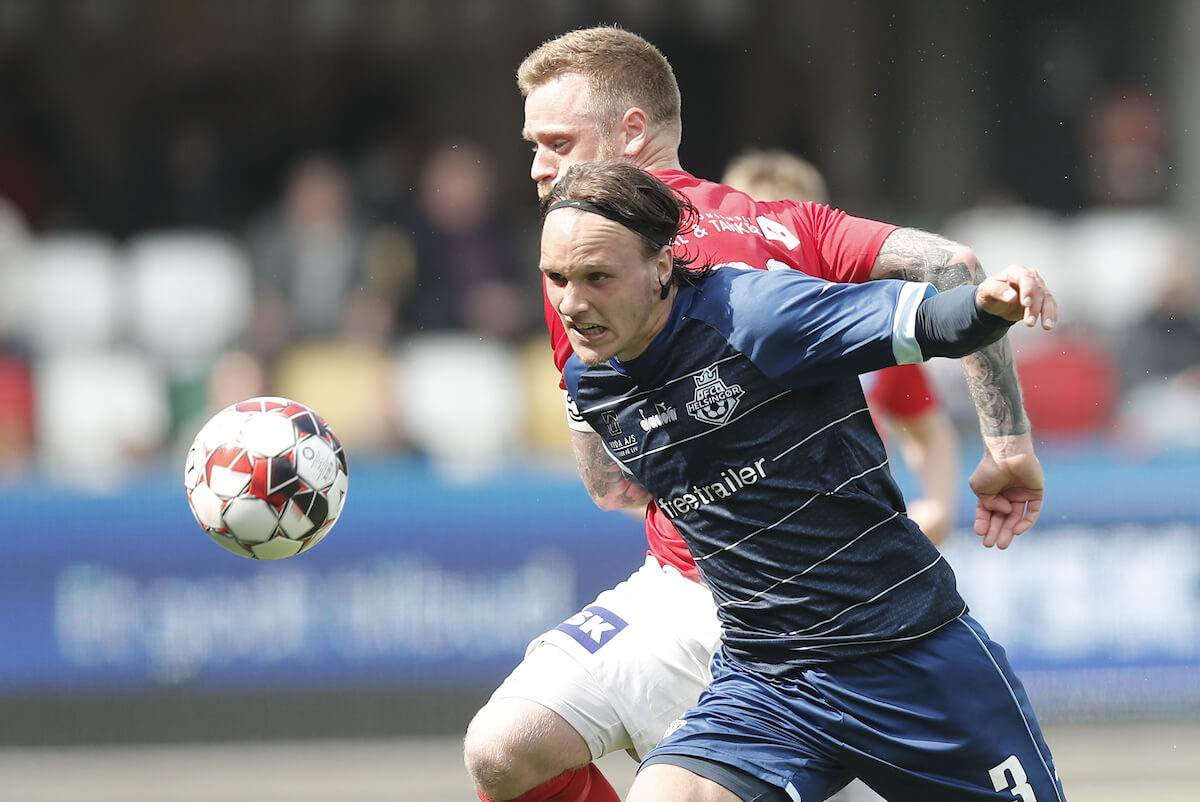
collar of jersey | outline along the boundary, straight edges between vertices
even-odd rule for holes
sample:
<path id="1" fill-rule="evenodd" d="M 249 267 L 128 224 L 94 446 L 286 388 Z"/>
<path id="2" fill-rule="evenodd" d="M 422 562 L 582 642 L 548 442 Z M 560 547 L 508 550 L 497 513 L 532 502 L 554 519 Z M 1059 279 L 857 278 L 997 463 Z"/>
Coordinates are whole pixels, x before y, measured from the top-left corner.
<path id="1" fill-rule="evenodd" d="M 684 285 L 679 287 L 672 305 L 671 313 L 664 327 L 655 337 L 642 354 L 632 360 L 624 361 L 614 357 L 609 361 L 609 365 L 617 372 L 640 381 L 651 375 L 656 367 L 664 363 L 668 357 L 667 353 L 674 333 L 685 314 L 687 309 L 691 307 L 697 288 L 690 285 Z"/>

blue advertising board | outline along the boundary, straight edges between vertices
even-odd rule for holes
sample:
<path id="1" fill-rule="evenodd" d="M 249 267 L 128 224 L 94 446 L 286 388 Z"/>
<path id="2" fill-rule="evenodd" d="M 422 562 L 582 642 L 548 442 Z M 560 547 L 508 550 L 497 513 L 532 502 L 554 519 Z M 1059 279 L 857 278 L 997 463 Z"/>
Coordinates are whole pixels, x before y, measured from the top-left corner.
<path id="1" fill-rule="evenodd" d="M 320 690 L 496 683 L 520 658 L 528 639 L 569 617 L 640 564 L 646 546 L 637 518 L 596 509 L 569 468 L 546 472 L 523 466 L 474 482 L 449 482 L 416 461 L 353 464 L 346 512 L 328 537 L 309 552 L 283 561 L 258 562 L 235 556 L 210 541 L 191 518 L 176 471 L 166 470 L 104 495 L 90 495 L 32 484 L 0 490 L 7 535 L 0 576 L 0 695 L 142 693 L 167 688 L 207 691 Z M 968 531 L 974 497 L 963 498 L 959 533 L 945 549 L 973 613 L 1007 649 L 1036 702 L 1066 715 L 1200 709 L 1200 458 L 1132 464 L 1082 455 L 1045 461 L 1051 489 L 1039 526 L 1005 551 L 983 549 Z"/>
<path id="2" fill-rule="evenodd" d="M 638 520 L 597 510 L 574 475 L 520 471 L 474 483 L 445 482 L 416 463 L 353 465 L 347 507 L 328 537 L 310 551 L 282 561 L 254 561 L 231 554 L 208 539 L 192 518 L 177 476 L 150 477 L 111 495 L 87 496 L 27 487 L 3 497 L 10 546 L 0 569 L 0 693 L 52 690 L 141 689 L 180 684 L 226 690 L 259 686 L 304 688 L 380 682 L 477 680 L 502 676 L 520 657 L 529 639 L 565 618 L 638 566 L 646 548 Z"/>

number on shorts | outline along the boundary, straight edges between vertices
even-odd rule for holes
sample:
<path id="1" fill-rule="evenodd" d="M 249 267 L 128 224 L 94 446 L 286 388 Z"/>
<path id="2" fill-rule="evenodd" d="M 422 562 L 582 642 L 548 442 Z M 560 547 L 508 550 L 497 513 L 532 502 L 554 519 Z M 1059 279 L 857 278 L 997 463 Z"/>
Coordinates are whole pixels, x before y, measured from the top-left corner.
<path id="1" fill-rule="evenodd" d="M 996 791 L 1008 790 L 1014 798 L 1019 799 L 1023 802 L 1037 802 L 1036 797 L 1033 790 L 1027 781 L 1027 776 L 1018 758 L 1014 755 L 1009 757 L 989 771 L 994 787 Z"/>

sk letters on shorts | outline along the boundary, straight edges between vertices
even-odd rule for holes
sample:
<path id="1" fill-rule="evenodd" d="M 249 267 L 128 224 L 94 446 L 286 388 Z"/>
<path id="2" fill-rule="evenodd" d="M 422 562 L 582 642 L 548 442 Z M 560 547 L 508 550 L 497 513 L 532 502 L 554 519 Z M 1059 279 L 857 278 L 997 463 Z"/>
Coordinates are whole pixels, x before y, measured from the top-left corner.
<path id="1" fill-rule="evenodd" d="M 585 608 L 534 640 L 528 647 L 525 659 L 495 692 L 493 698 L 516 697 L 533 700 L 561 715 L 587 742 L 594 758 L 630 746 L 643 756 L 657 743 L 668 726 L 693 704 L 710 679 L 709 662 L 720 641 L 720 631 L 709 589 L 648 557 L 644 565 L 629 578 L 601 594 Z"/>

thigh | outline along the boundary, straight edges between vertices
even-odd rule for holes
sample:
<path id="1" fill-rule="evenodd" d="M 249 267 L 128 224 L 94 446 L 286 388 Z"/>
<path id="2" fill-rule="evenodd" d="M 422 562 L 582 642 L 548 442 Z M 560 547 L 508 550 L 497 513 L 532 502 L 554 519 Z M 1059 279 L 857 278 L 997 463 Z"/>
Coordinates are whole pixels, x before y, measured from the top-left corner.
<path id="1" fill-rule="evenodd" d="M 845 715 L 833 731 L 841 745 L 843 762 L 858 776 L 892 802 L 903 802 L 941 798 L 995 800 L 997 792 L 1023 802 L 1058 802 L 1063 798 L 1053 761 L 1025 691 L 1009 665 L 1002 649 L 967 615 L 909 646 L 886 654 L 810 672 L 809 679 L 828 701 Z"/>
<path id="2" fill-rule="evenodd" d="M 802 681 L 783 681 L 763 676 L 718 652 L 713 661 L 713 681 L 694 707 L 672 725 L 668 733 L 642 764 L 670 763 L 688 769 L 739 793 L 741 799 L 783 800 L 824 800 L 852 778 L 840 760 L 837 744 L 827 733 L 836 726 L 842 715 Z"/>
<path id="3" fill-rule="evenodd" d="M 627 797 L 627 802 L 669 802 L 674 799 L 683 802 L 743 802 L 743 798 L 714 781 L 678 766 L 662 763 L 647 766 L 639 771 Z"/>
<path id="4" fill-rule="evenodd" d="M 600 594 L 593 603 L 532 642 L 524 660 L 495 692 L 493 699 L 516 697 L 532 700 L 559 714 L 585 739 L 594 759 L 620 749 L 631 749 L 644 756 L 662 736 L 669 724 L 693 704 L 710 679 L 709 661 L 720 640 L 720 629 L 708 588 L 651 559 L 629 579 Z"/>

